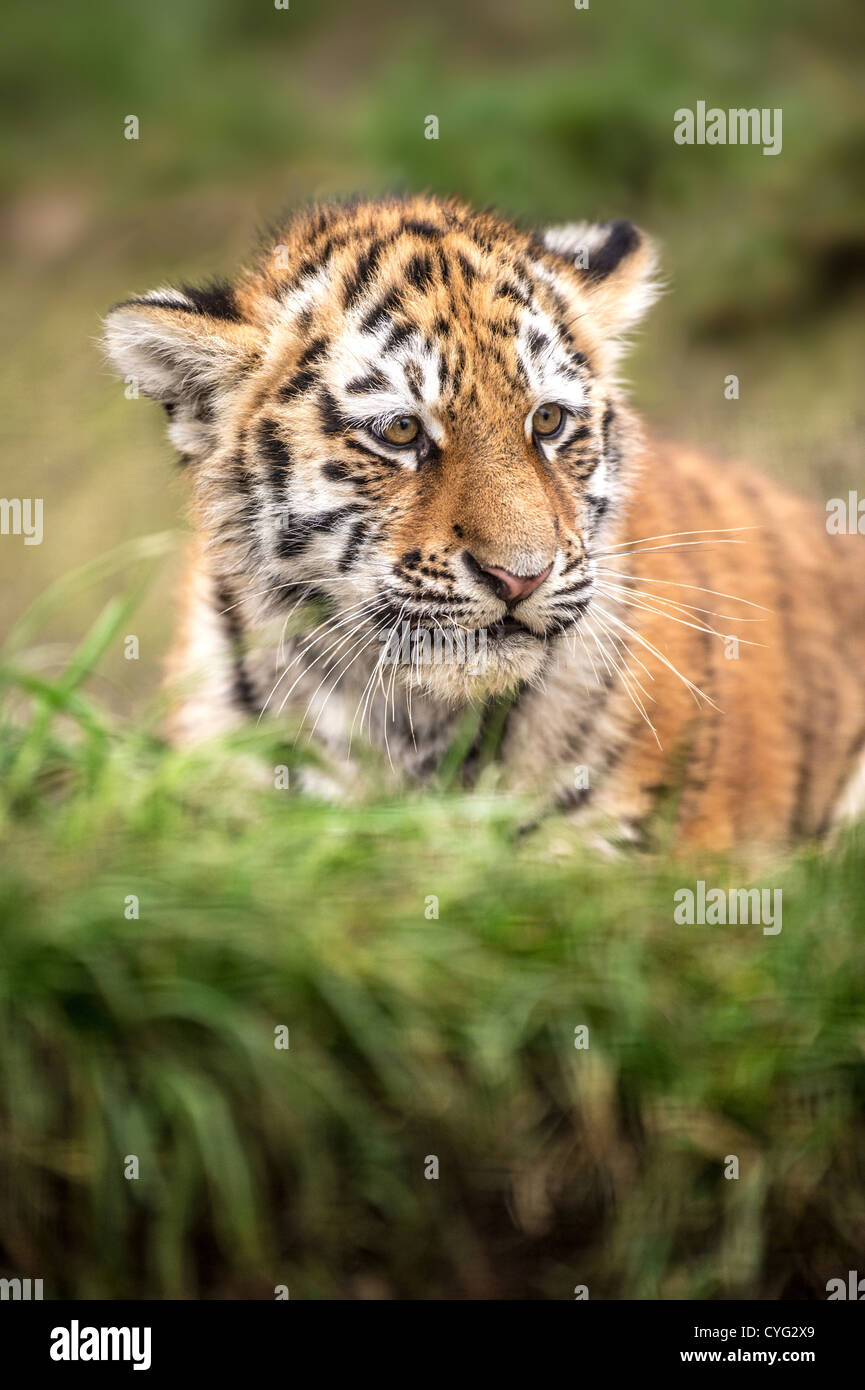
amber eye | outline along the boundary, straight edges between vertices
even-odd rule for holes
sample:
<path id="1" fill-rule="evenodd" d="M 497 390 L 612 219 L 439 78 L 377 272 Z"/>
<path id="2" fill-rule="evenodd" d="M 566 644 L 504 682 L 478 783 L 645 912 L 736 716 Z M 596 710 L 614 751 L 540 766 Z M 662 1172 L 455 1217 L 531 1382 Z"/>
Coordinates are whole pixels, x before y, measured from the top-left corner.
<path id="1" fill-rule="evenodd" d="M 421 427 L 419 420 L 415 416 L 405 415 L 397 418 L 379 431 L 382 438 L 391 444 L 398 447 L 404 447 L 414 442 L 420 433 Z"/>
<path id="2" fill-rule="evenodd" d="M 564 421 L 565 413 L 562 407 L 555 403 L 545 403 L 536 410 L 532 418 L 532 431 L 535 436 L 546 439 L 553 437 L 559 433 Z"/>

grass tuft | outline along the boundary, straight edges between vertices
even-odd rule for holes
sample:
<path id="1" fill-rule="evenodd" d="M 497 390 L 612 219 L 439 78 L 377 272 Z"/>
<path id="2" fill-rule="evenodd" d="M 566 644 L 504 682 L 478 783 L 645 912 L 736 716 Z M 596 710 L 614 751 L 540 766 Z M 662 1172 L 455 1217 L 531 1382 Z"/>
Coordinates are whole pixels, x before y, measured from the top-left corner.
<path id="1" fill-rule="evenodd" d="M 144 727 L 108 717 L 88 688 L 128 600 L 109 608 L 56 676 L 31 676 L 26 649 L 3 661 L 3 872 L 0 881 L 0 1268 L 44 1279 L 48 1297 L 270 1297 L 284 1283 L 293 1297 L 570 1298 L 580 1283 L 596 1298 L 824 1297 L 826 1280 L 854 1267 L 865 1229 L 863 842 L 858 833 L 827 856 L 806 852 L 761 874 L 784 893 L 783 933 L 767 938 L 758 927 L 682 927 L 673 922 L 673 892 L 698 876 L 695 867 L 630 857 L 610 866 L 587 856 L 560 821 L 519 836 L 524 809 L 499 797 L 449 793 L 333 808 L 246 776 L 251 755 L 268 767 L 297 758 L 266 731 L 188 754 L 169 749 Z M 745 883 L 742 866 L 718 864 L 714 883 Z M 740 1179 L 724 1179 L 727 1156 L 739 1157 Z M 574 1049 L 577 1026 L 589 1026 L 589 1049 Z M 439 1179 L 424 1177 L 435 1155 Z M 284 1026 L 290 1047 L 273 1045 Z"/>

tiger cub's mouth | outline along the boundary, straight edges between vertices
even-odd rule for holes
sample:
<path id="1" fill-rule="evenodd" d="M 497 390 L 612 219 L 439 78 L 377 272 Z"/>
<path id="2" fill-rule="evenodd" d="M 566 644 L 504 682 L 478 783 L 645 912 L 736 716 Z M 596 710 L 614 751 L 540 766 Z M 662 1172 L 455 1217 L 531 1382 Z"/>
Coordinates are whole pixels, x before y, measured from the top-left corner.
<path id="1" fill-rule="evenodd" d="M 486 626 L 487 635 L 494 639 L 503 639 L 515 635 L 522 635 L 540 640 L 537 634 L 533 632 L 515 617 L 508 615 L 503 618 Z"/>

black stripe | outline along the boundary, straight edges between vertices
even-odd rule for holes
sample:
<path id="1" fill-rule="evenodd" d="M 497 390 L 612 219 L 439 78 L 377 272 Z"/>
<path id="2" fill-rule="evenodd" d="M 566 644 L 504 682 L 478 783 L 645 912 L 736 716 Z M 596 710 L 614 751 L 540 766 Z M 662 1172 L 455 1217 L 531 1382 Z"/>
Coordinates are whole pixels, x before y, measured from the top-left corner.
<path id="1" fill-rule="evenodd" d="M 352 451 L 374 460 L 378 463 L 392 470 L 401 468 L 401 464 L 395 460 L 382 455 L 360 442 L 347 437 L 344 441 L 344 446 L 348 449 Z"/>
<path id="2" fill-rule="evenodd" d="M 366 521 L 362 520 L 355 523 L 351 530 L 349 537 L 339 563 L 338 568 L 341 573 L 346 572 L 355 562 L 367 533 L 368 525 Z"/>
<path id="3" fill-rule="evenodd" d="M 361 323 L 362 332 L 373 332 L 384 326 L 390 319 L 394 311 L 399 307 L 402 297 L 402 288 L 392 287 L 365 316 Z"/>
<path id="4" fill-rule="evenodd" d="M 182 286 L 182 291 L 191 301 L 197 313 L 230 322 L 241 322 L 242 318 L 233 287 L 227 281 L 215 280 L 209 284 L 202 287 Z"/>
<path id="5" fill-rule="evenodd" d="M 517 286 L 510 282 L 506 282 L 497 287 L 494 297 L 496 299 L 506 298 L 524 307 L 528 307 L 530 303 L 529 299 Z"/>
<path id="6" fill-rule="evenodd" d="M 313 366 L 307 366 L 293 374 L 291 378 L 281 386 L 278 392 L 278 398 L 283 401 L 289 402 L 318 382 L 319 376 L 317 369 Z"/>
<path id="7" fill-rule="evenodd" d="M 332 460 L 323 465 L 321 470 L 322 476 L 334 481 L 349 481 L 353 479 L 354 475 L 352 468 L 347 462 L 336 460 Z"/>
<path id="8" fill-rule="evenodd" d="M 376 272 L 381 255 L 386 243 L 376 238 L 360 256 L 351 274 L 345 281 L 343 292 L 343 307 L 348 310 L 360 299 Z"/>
<path id="9" fill-rule="evenodd" d="M 345 385 L 345 391 L 350 394 L 367 394 L 379 390 L 386 389 L 390 384 L 382 372 L 376 369 L 360 377 L 354 378 Z"/>
<path id="10" fill-rule="evenodd" d="M 302 369 L 308 367 L 311 363 L 321 358 L 326 354 L 329 345 L 327 339 L 323 337 L 318 337 L 310 342 L 301 355 L 297 363 L 297 368 Z"/>
<path id="11" fill-rule="evenodd" d="M 587 278 L 594 280 L 605 278 L 628 256 L 632 254 L 640 244 L 640 236 L 632 222 L 623 219 L 604 224 L 609 233 L 605 242 L 589 255 L 589 264 L 585 272 Z"/>
<path id="12" fill-rule="evenodd" d="M 404 268 L 404 273 L 407 281 L 415 288 L 423 292 L 429 290 L 434 282 L 432 260 L 426 252 L 413 255 Z"/>
<path id="13" fill-rule="evenodd" d="M 470 787 L 482 770 L 480 762 L 491 727 L 501 716 L 502 705 L 507 701 L 508 707 L 501 728 L 495 753 L 495 761 L 501 761 L 509 726 L 527 687 L 522 682 L 513 696 L 491 697 L 487 699 L 474 739 L 460 767 L 460 782 Z"/>
<path id="14" fill-rule="evenodd" d="M 258 714 L 260 709 L 253 683 L 245 667 L 244 660 L 244 632 L 235 598 L 231 589 L 227 582 L 223 580 L 217 583 L 217 599 L 227 639 L 231 648 L 233 665 L 233 701 L 248 714 Z"/>
<path id="15" fill-rule="evenodd" d="M 344 434 L 350 423 L 340 410 L 334 397 L 330 391 L 325 388 L 320 393 L 318 399 L 321 424 L 324 432 L 333 435 Z"/>
<path id="16" fill-rule="evenodd" d="M 280 434 L 278 424 L 269 418 L 261 422 L 257 434 L 258 445 L 268 465 L 269 481 L 274 488 L 281 489 L 292 467 L 292 458 L 289 448 Z"/>
<path id="17" fill-rule="evenodd" d="M 286 517 L 284 532 L 280 537 L 277 547 L 279 555 L 283 558 L 292 558 L 302 553 L 316 532 L 333 529 L 350 516 L 356 515 L 361 509 L 359 505 L 354 503 L 309 516 L 300 516 L 289 513 Z"/>
<path id="18" fill-rule="evenodd" d="M 615 429 L 617 416 L 613 406 L 608 403 L 602 419 L 602 455 L 614 478 L 620 470 L 622 462 L 622 452 L 618 433 Z"/>
<path id="19" fill-rule="evenodd" d="M 427 221 L 410 219 L 405 221 L 402 225 L 402 229 L 407 232 L 411 232 L 419 236 L 431 239 L 438 239 L 442 234 L 442 229 Z"/>
<path id="20" fill-rule="evenodd" d="M 381 352 L 385 355 L 391 352 L 412 337 L 416 330 L 415 326 L 407 322 L 394 324 L 382 346 Z"/>

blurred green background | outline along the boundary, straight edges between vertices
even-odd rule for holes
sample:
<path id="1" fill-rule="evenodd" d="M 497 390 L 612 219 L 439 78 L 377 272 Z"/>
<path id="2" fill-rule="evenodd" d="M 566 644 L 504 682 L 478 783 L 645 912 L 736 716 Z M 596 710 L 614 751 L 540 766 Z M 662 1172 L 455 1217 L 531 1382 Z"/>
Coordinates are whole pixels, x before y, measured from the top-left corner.
<path id="1" fill-rule="evenodd" d="M 184 492 L 154 404 L 126 399 L 96 349 L 101 314 L 117 298 L 167 282 L 232 272 L 260 226 L 293 202 L 355 192 L 433 188 L 537 222 L 630 215 L 662 240 L 670 288 L 639 337 L 629 367 L 636 400 L 656 432 L 753 463 L 821 499 L 862 484 L 862 327 L 865 296 L 863 9 L 858 0 L 592 1 L 403 4 L 257 0 L 92 0 L 83 8 L 35 0 L 9 14 L 0 51 L 3 349 L 0 413 L 3 495 L 45 498 L 45 542 L 0 537 L 0 634 L 37 598 L 0 656 L 0 1275 L 45 1278 L 46 1296 L 269 1297 L 281 1282 L 298 1298 L 570 1297 L 585 1282 L 594 1298 L 825 1297 L 825 1281 L 855 1267 L 865 1245 L 865 973 L 862 834 L 825 854 L 715 865 L 638 859 L 599 865 L 560 821 L 520 836 L 524 808 L 497 799 L 493 780 L 474 797 L 446 788 L 393 805 L 370 770 L 368 805 L 331 808 L 253 784 L 244 772 L 254 748 L 269 766 L 307 756 L 262 732 L 206 754 L 175 754 L 160 744 L 153 695 L 171 628 Z M 784 933 L 674 926 L 672 892 L 695 880 L 784 885 Z M 783 108 L 783 151 L 674 145 L 673 111 L 703 101 L 719 107 Z M 141 661 L 122 660 L 126 632 L 140 635 Z M 729 1152 L 741 1157 L 741 1181 L 721 1176 Z M 574 1027 L 590 1026 L 591 1050 L 574 1051 Z M 724 400 L 724 376 L 739 375 L 740 400 Z M 441 1159 L 441 1181 L 424 1180 L 427 1154 Z M 288 1053 L 272 1046 L 278 1025 L 291 1029 Z M 139 1181 L 123 1178 L 128 1153 L 141 1160 Z M 126 116 L 140 118 L 140 140 L 124 140 Z M 439 116 L 440 140 L 423 138 L 427 115 Z"/>

